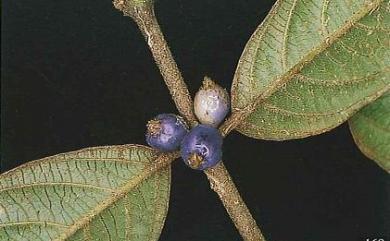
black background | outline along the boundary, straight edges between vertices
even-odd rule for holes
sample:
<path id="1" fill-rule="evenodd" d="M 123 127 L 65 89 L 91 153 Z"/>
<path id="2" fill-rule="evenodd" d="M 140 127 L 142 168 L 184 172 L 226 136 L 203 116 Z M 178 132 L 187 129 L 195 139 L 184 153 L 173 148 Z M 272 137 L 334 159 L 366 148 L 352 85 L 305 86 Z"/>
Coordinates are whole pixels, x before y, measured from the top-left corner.
<path id="1" fill-rule="evenodd" d="M 175 107 L 140 33 L 133 22 L 114 9 L 109 0 L 64 0 L 58 1 L 48 0 L 30 1 L 2 1 L 2 43 L 1 172 L 6 171 L 27 161 L 59 153 L 92 146 L 132 143 L 145 144 L 144 134 L 146 121 L 158 113 L 176 112 Z M 390 220 L 389 195 L 389 177 L 376 164 L 362 155 L 354 144 L 346 123 L 328 133 L 300 140 L 275 142 L 250 139 L 235 132 L 225 138 L 224 151 L 225 163 L 254 216 L 268 241 L 339 241 L 361 240 L 389 235 Z M 161 0 L 156 3 L 156 11 L 163 30 L 192 93 L 196 92 L 204 75 L 210 76 L 229 90 L 237 61 L 248 38 L 270 9 L 274 1 L 238 0 L 199 1 L 171 0 Z M 173 163 L 173 175 L 170 208 L 160 240 L 203 241 L 239 240 L 239 236 L 217 197 L 210 189 L 204 174 L 187 169 L 181 161 Z"/>

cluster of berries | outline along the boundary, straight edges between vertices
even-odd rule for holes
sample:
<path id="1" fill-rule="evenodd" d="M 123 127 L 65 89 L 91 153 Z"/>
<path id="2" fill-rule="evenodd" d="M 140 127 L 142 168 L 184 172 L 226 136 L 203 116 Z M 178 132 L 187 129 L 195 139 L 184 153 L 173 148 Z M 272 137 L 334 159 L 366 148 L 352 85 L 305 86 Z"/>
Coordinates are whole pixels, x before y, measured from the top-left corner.
<path id="1" fill-rule="evenodd" d="M 194 103 L 194 112 L 201 124 L 199 124 L 190 130 L 182 117 L 172 114 L 160 114 L 148 122 L 147 127 L 146 140 L 149 145 L 163 152 L 167 152 L 176 150 L 180 148 L 181 155 L 186 165 L 194 169 L 203 170 L 216 165 L 222 158 L 222 147 L 223 139 L 217 128 L 220 123 L 224 120 L 229 110 L 229 97 L 227 91 L 215 83 L 210 78 L 205 77 L 202 86 L 195 96 Z"/>

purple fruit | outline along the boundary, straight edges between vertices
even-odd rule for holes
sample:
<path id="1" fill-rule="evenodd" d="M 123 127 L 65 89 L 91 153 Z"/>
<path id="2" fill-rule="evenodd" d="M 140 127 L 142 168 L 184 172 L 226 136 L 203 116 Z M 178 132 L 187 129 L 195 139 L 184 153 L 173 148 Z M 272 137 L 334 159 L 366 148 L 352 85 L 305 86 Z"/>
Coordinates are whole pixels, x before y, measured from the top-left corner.
<path id="1" fill-rule="evenodd" d="M 181 146 L 181 155 L 185 163 L 190 167 L 194 169 L 203 170 L 215 166 L 222 158 L 222 145 L 223 141 L 222 137 L 220 133 L 216 128 L 206 125 L 200 124 L 195 127 L 186 135 L 182 141 Z"/>
<path id="2" fill-rule="evenodd" d="M 210 126 L 216 127 L 223 121 L 227 114 L 229 110 L 229 96 L 226 90 L 224 89 L 209 78 L 205 76 L 202 86 L 195 96 L 194 101 L 194 111 L 199 121 L 203 124 L 212 125 Z"/>
<path id="3" fill-rule="evenodd" d="M 188 132 L 188 128 L 183 119 L 179 116 L 172 114 L 160 114 L 153 119 L 148 122 L 147 125 L 146 142 L 152 147 L 164 152 L 173 151 L 179 148 L 181 142 L 184 137 Z"/>

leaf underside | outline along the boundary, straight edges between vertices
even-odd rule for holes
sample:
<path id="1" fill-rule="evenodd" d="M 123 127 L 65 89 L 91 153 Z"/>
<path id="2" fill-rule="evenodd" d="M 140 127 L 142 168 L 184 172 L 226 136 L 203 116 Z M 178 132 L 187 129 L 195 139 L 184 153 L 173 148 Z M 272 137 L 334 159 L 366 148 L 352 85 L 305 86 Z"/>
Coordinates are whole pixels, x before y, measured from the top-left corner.
<path id="1" fill-rule="evenodd" d="M 350 129 L 354 139 L 359 148 L 366 156 L 375 161 L 386 171 L 390 173 L 390 91 L 374 102 L 365 107 L 353 116 L 349 121 Z"/>
<path id="2" fill-rule="evenodd" d="M 248 136 L 260 139 L 281 140 L 301 138 L 322 133 L 331 129 L 342 123 L 362 107 L 378 98 L 390 88 L 390 76 L 389 72 L 390 54 L 389 34 L 390 30 L 390 5 L 388 1 L 372 0 L 315 0 L 309 1 L 287 0 L 278 0 L 265 20 L 254 33 L 248 42 L 239 61 L 232 87 L 232 102 L 233 112 L 252 113 L 237 127 L 238 131 Z"/>
<path id="3" fill-rule="evenodd" d="M 159 155 L 153 150 L 147 147 L 135 145 L 125 145 L 89 148 L 57 155 L 28 163 L 1 175 L 0 180 L 0 240 L 142 240 L 149 241 L 158 239 L 167 213 L 170 187 L 170 167 L 165 167 L 157 173 L 152 173 L 154 164 Z"/>

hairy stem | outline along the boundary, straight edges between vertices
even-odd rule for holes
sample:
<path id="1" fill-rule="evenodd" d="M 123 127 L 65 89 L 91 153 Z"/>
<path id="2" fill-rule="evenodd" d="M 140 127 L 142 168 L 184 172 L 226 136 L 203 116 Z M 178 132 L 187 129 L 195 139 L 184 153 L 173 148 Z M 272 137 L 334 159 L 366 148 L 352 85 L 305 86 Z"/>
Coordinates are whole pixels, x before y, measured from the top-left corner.
<path id="1" fill-rule="evenodd" d="M 169 48 L 162 33 L 154 13 L 153 3 L 150 1 L 140 1 L 138 2 L 134 0 L 114 0 L 114 6 L 125 13 L 124 14 L 131 17 L 135 21 L 143 35 L 151 51 L 155 61 L 167 86 L 180 114 L 193 126 L 197 123 L 193 110 L 193 106 L 191 97 L 187 87 Z"/>
<path id="2" fill-rule="evenodd" d="M 193 104 L 186 85 L 183 78 L 171 53 L 162 33 L 154 13 L 153 5 L 153 1 L 149 0 L 114 0 L 114 6 L 126 15 L 131 17 L 136 23 L 144 36 L 163 77 L 166 84 L 179 111 L 187 120 L 193 126 L 198 124 L 193 112 Z M 216 167 L 206 170 L 205 172 L 210 182 L 211 188 L 217 193 L 240 234 L 245 241 L 263 241 L 264 239 L 256 223 L 241 197 L 233 181 L 225 167 L 221 161 Z"/>
<path id="3" fill-rule="evenodd" d="M 265 240 L 261 232 L 239 193 L 230 175 L 224 165 L 222 161 L 218 165 L 205 171 L 210 183 L 211 189 L 217 193 L 221 200 L 229 215 L 234 223 L 240 234 L 245 241 L 265 241 Z"/>

